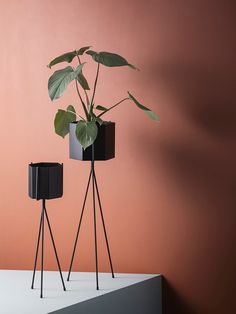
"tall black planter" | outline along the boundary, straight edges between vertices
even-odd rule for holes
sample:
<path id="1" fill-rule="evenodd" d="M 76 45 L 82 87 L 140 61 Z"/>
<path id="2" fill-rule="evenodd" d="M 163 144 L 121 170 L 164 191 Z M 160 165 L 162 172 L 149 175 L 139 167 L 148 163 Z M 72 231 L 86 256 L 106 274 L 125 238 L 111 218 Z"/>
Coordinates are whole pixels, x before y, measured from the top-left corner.
<path id="1" fill-rule="evenodd" d="M 28 182 L 29 186 L 29 196 L 34 199 L 38 200 L 42 199 L 42 208 L 38 234 L 34 267 L 31 289 L 34 289 L 34 283 L 37 263 L 40 243 L 41 239 L 41 280 L 40 297 L 43 298 L 43 282 L 44 260 L 44 233 L 45 219 L 48 226 L 51 239 L 53 245 L 54 251 L 58 266 L 64 292 L 66 290 L 62 274 L 59 260 L 54 239 L 48 215 L 46 208 L 46 199 L 51 199 L 58 198 L 62 197 L 63 193 L 63 164 L 55 163 L 42 162 L 38 163 L 30 163 L 29 168 L 28 174 L 29 178 Z"/>
<path id="2" fill-rule="evenodd" d="M 99 290 L 98 273 L 98 258 L 97 235 L 97 217 L 96 208 L 98 202 L 99 211 L 101 218 L 104 233 L 106 244 L 109 261 L 112 276 L 114 279 L 114 274 L 110 250 L 105 224 L 102 207 L 95 170 L 95 161 L 100 160 L 107 160 L 115 157 L 115 123 L 111 122 L 105 122 L 100 126 L 98 126 L 98 135 L 96 140 L 93 145 L 84 150 L 78 141 L 75 134 L 76 123 L 70 123 L 70 158 L 80 160 L 91 160 L 91 167 L 81 212 L 74 244 L 72 254 L 67 280 L 69 281 L 71 273 L 76 250 L 78 240 L 80 232 L 82 222 L 90 184 L 92 185 L 93 214 L 94 224 L 94 237 L 95 251 L 96 273 L 96 289 Z"/>
<path id="3" fill-rule="evenodd" d="M 96 139 L 94 143 L 94 160 L 107 160 L 111 159 L 115 157 L 115 122 L 108 122 L 104 121 L 102 125 L 98 125 L 98 134 Z M 78 140 L 77 140 L 75 132 L 76 128 L 76 122 L 70 123 L 69 142 L 70 159 L 83 160 L 92 160 L 92 145 L 84 150 Z"/>

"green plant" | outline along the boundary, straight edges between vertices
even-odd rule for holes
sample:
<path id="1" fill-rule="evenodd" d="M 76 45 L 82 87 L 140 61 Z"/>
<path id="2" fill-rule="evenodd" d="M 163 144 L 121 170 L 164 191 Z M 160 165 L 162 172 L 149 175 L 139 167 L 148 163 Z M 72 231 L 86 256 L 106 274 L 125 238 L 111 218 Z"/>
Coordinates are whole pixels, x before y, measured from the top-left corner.
<path id="1" fill-rule="evenodd" d="M 145 106 L 140 103 L 129 91 L 127 96 L 115 104 L 108 108 L 100 105 L 95 105 L 95 98 L 97 83 L 99 75 L 100 65 L 103 65 L 109 67 L 115 67 L 126 66 L 138 70 L 135 66 L 127 62 L 127 60 L 121 56 L 117 54 L 106 52 L 96 52 L 90 49 L 90 45 L 61 55 L 51 61 L 48 66 L 50 68 L 55 65 L 62 62 L 66 62 L 71 63 L 75 57 L 78 62 L 77 67 L 68 66 L 62 69 L 55 71 L 48 81 L 48 90 L 50 98 L 53 101 L 61 97 L 69 84 L 74 80 L 77 93 L 79 97 L 84 113 L 84 117 L 77 113 L 75 109 L 72 105 L 69 105 L 66 110 L 59 109 L 54 119 L 55 133 L 64 138 L 69 132 L 69 124 L 72 122 L 77 121 L 76 132 L 76 137 L 83 147 L 84 149 L 93 144 L 97 136 L 98 128 L 97 123 L 101 125 L 103 122 L 102 118 L 104 114 L 108 112 L 126 100 L 130 100 L 139 108 L 146 112 L 150 118 L 159 122 L 159 118 L 155 113 Z M 93 58 L 92 59 L 97 63 L 97 69 L 94 83 L 91 95 L 89 97 L 88 92 L 90 89 L 88 82 L 83 73 L 85 63 L 81 63 L 81 56 L 85 53 Z M 81 89 L 84 91 L 84 99 L 82 98 Z"/>

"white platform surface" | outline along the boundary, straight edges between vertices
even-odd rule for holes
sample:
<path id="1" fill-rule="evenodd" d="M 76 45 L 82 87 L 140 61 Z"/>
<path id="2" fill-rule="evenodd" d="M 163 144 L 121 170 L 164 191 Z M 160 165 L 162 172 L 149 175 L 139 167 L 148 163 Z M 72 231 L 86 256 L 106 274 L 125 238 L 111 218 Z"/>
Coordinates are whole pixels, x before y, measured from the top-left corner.
<path id="1" fill-rule="evenodd" d="M 154 277 L 159 275 L 135 274 L 115 274 L 115 279 L 112 278 L 110 273 L 99 273 L 99 282 L 100 290 L 96 291 L 96 280 L 95 273 L 87 273 L 71 272 L 71 280 L 67 283 L 66 278 L 67 273 L 63 273 L 63 277 L 66 285 L 67 291 L 63 291 L 60 277 L 58 272 L 46 271 L 44 273 L 44 298 L 40 300 L 40 272 L 36 272 L 35 281 L 35 289 L 31 290 L 32 271 L 0 270 L 0 314 L 46 314 L 66 307 L 119 289 L 123 288 Z"/>

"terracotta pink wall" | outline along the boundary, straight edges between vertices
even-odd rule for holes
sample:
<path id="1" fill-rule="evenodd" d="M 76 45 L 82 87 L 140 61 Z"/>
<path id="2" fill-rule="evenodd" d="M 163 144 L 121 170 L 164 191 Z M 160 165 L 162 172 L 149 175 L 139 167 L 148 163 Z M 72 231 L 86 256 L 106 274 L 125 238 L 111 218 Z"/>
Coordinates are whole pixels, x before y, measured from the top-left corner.
<path id="1" fill-rule="evenodd" d="M 117 122 L 117 159 L 97 164 L 97 172 L 116 272 L 134 272 L 163 273 L 167 280 L 165 284 L 167 313 L 232 313 L 236 311 L 234 299 L 236 274 L 235 269 L 236 256 L 235 245 L 235 189 L 236 185 L 235 148 L 236 123 L 235 90 L 235 1 L 175 1 L 153 0 L 107 1 L 103 0 L 51 1 L 9 0 L 1 3 L 0 20 L 1 38 L 0 76 L 1 156 L 0 179 L 0 267 L 8 269 L 32 269 L 41 204 L 27 198 L 27 164 L 32 161 L 59 161 L 65 164 L 65 190 L 63 199 L 48 202 L 48 211 L 51 218 L 63 269 L 67 269 L 89 168 L 89 164 L 68 159 L 68 139 L 64 141 L 53 133 L 53 118 L 57 108 L 78 103 L 72 85 L 61 100 L 51 104 L 47 92 L 47 81 L 51 71 L 45 66 L 55 55 L 90 44 L 96 49 L 119 52 L 142 70 L 138 73 L 127 68 L 113 69 L 102 68 L 98 89 L 97 103 L 102 104 L 112 104 L 122 98 L 127 90 L 133 91 L 135 95 L 161 115 L 161 124 L 155 124 L 128 102 L 106 117 Z M 92 217 L 91 207 L 87 209 L 75 270 L 94 271 L 91 221 Z M 99 258 L 101 271 L 109 271 L 102 233 L 99 229 Z M 51 246 L 47 243 L 47 269 L 55 269 L 55 262 Z M 95 68 L 90 66 L 87 73 L 92 74 Z"/>

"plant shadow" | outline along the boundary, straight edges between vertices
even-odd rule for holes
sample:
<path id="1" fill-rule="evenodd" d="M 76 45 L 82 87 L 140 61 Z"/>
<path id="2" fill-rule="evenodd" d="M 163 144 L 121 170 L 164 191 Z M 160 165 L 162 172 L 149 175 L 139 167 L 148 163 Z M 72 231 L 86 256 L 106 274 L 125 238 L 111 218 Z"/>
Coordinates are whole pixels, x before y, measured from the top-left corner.
<path id="1" fill-rule="evenodd" d="M 165 114 L 161 116 L 161 121 L 153 135 L 153 128 L 144 128 L 135 134 L 133 143 L 135 151 L 140 149 L 140 138 L 144 139 L 142 148 L 143 158 L 148 166 L 147 171 L 158 176 L 159 185 L 166 176 L 171 184 L 171 189 L 167 192 L 171 200 L 171 191 L 182 193 L 182 199 L 187 198 L 185 210 L 181 208 L 173 201 L 173 207 L 182 214 L 191 210 L 197 210 L 209 220 L 209 224 L 221 225 L 222 219 L 224 219 L 223 230 L 232 230 L 232 221 L 236 221 L 236 196 L 235 192 L 236 182 L 236 94 L 235 67 L 220 65 L 211 66 L 207 64 L 192 66 L 181 63 L 164 65 L 150 69 L 150 75 L 152 82 L 158 88 L 169 92 L 171 101 L 168 109 L 160 105 L 160 109 Z M 163 279 L 163 296 L 164 314 L 195 314 L 194 309 L 190 308 L 187 299 L 180 295 L 181 291 L 176 291 L 167 279 Z M 219 246 L 232 240 L 229 231 L 226 235 L 222 233 L 218 250 L 223 249 Z M 177 123 L 174 116 L 169 114 L 165 117 L 166 112 L 172 110 L 177 113 L 179 119 Z M 227 269 L 227 276 L 233 273 L 233 269 Z M 168 273 L 161 269 L 162 274 L 168 278 Z M 215 233 L 215 242 L 220 236 Z M 219 288 L 213 287 L 217 295 Z M 207 271 L 202 265 L 202 273 Z M 210 260 L 210 256 L 206 254 L 205 258 Z M 183 274 L 183 280 L 186 280 L 186 274 Z M 231 288 L 227 287 L 229 296 Z M 209 241 L 209 246 L 215 244 Z M 212 273 L 212 279 L 217 275 Z M 216 263 L 220 264 L 221 258 Z M 147 85 L 152 83 L 147 81 Z"/>

